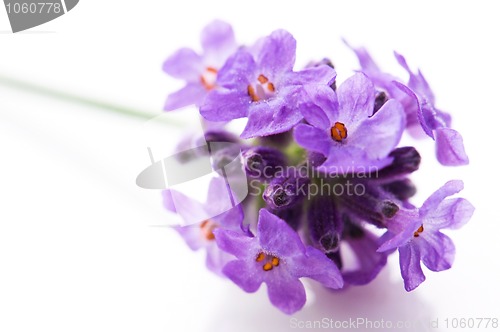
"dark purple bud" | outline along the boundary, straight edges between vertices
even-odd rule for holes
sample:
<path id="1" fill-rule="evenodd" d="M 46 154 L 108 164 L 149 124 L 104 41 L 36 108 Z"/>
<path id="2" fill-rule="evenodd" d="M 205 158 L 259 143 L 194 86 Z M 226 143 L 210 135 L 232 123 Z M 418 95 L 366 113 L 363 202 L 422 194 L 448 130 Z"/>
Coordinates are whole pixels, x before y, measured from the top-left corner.
<path id="1" fill-rule="evenodd" d="M 230 142 L 235 143 L 240 142 L 240 139 L 235 135 L 226 131 L 220 130 L 216 130 L 218 131 L 212 130 L 214 131 L 209 131 L 205 132 L 204 137 L 207 142 Z"/>
<path id="2" fill-rule="evenodd" d="M 282 174 L 278 177 L 272 180 L 264 191 L 263 196 L 264 201 L 267 203 L 268 207 L 274 210 L 288 208 L 302 201 L 308 195 L 308 190 L 309 178 L 305 175 L 300 173 L 300 169 L 291 167 L 287 169 L 287 174 Z"/>
<path id="3" fill-rule="evenodd" d="M 383 189 L 392 194 L 398 199 L 402 201 L 407 200 L 412 197 L 416 194 L 416 186 L 412 183 L 410 179 L 401 179 L 403 180 L 398 180 L 382 185 Z"/>
<path id="4" fill-rule="evenodd" d="M 360 226 L 350 220 L 352 219 L 347 216 L 348 215 L 344 215 L 343 222 L 344 220 L 344 229 L 342 234 L 342 238 L 349 239 L 360 239 L 364 237 L 365 235 L 365 231 Z"/>
<path id="5" fill-rule="evenodd" d="M 273 210 L 269 209 L 271 212 L 286 222 L 290 227 L 296 231 L 300 228 L 302 222 L 303 212 L 303 205 L 301 204 L 297 204 L 289 208 L 285 209 Z"/>
<path id="6" fill-rule="evenodd" d="M 421 161 L 421 157 L 417 150 L 413 147 L 402 147 L 394 150 L 388 155 L 394 158 L 392 163 L 384 168 L 376 172 L 376 178 L 398 178 L 409 174 L 417 170 L 418 170 Z"/>
<path id="7" fill-rule="evenodd" d="M 380 110 L 380 109 L 388 100 L 389 99 L 386 93 L 382 91 L 381 91 L 376 94 L 373 112 L 373 115 Z"/>
<path id="8" fill-rule="evenodd" d="M 261 142 L 263 146 L 264 145 L 269 146 L 273 146 L 278 148 L 282 148 L 285 147 L 290 144 L 291 141 L 293 141 L 293 136 L 291 131 L 287 131 L 287 132 L 261 137 L 260 136 L 259 142 Z"/>
<path id="9" fill-rule="evenodd" d="M 399 206 L 394 202 L 386 197 L 387 195 L 382 196 L 380 192 L 365 185 L 365 192 L 361 195 L 347 195 L 339 196 L 339 198 L 346 209 L 355 216 L 372 224 L 380 228 L 386 228 L 386 220 L 392 218 L 399 210 Z"/>
<path id="10" fill-rule="evenodd" d="M 343 228 L 343 224 L 332 196 L 316 196 L 311 203 L 308 209 L 307 223 L 310 239 L 314 246 L 319 249 L 328 254 L 338 251 L 340 243 L 340 238 Z"/>
<path id="11" fill-rule="evenodd" d="M 268 182 L 272 180 L 277 172 L 285 170 L 285 157 L 283 153 L 276 149 L 265 147 L 252 147 L 242 153 L 243 161 L 246 173 L 251 177 L 259 179 Z"/>

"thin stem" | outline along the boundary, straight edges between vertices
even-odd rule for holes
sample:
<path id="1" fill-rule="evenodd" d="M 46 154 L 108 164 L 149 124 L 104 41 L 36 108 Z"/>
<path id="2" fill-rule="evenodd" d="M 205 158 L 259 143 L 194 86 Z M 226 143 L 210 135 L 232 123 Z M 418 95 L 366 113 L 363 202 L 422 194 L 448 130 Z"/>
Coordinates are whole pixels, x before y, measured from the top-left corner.
<path id="1" fill-rule="evenodd" d="M 24 81 L 0 75 L 0 85 L 11 88 L 45 96 L 68 102 L 96 108 L 107 111 L 111 113 L 119 114 L 142 119 L 148 120 L 162 114 L 160 112 L 156 113 L 152 112 L 146 112 L 120 105 L 111 103 L 101 100 L 94 99 L 69 93 L 47 87 Z M 162 121 L 166 124 L 176 126 L 183 125 L 178 122 L 174 122 L 169 119 L 168 121 Z"/>

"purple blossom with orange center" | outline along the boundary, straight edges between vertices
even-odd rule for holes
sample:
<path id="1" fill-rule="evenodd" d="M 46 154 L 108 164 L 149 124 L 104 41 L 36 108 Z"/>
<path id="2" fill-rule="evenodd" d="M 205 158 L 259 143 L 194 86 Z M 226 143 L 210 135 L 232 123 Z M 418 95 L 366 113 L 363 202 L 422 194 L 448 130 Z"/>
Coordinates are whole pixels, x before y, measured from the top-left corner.
<path id="1" fill-rule="evenodd" d="M 189 48 L 181 48 L 167 59 L 163 65 L 163 70 L 169 75 L 178 79 L 184 80 L 186 84 L 183 88 L 169 95 L 163 108 L 167 111 L 177 109 L 191 104 L 200 105 L 208 92 L 217 87 L 217 80 L 218 72 L 230 55 L 231 55 L 237 50 L 238 46 L 235 40 L 233 29 L 229 24 L 219 20 L 215 20 L 203 29 L 201 35 L 201 42 L 203 53 L 200 54 Z"/>
<path id="2" fill-rule="evenodd" d="M 295 127 L 294 137 L 298 144 L 310 151 L 319 152 L 327 158 L 319 167 L 327 173 L 350 173 L 365 172 L 370 169 L 381 168 L 388 165 L 392 159 L 389 154 L 399 142 L 404 128 L 405 118 L 401 104 L 397 101 L 392 99 L 387 101 L 374 113 L 376 96 L 374 85 L 363 73 L 357 73 L 339 86 L 336 93 L 328 87 L 306 88 L 310 101 L 306 103 L 302 109 L 304 117 L 308 124 L 300 124 Z"/>
<path id="3" fill-rule="evenodd" d="M 221 214 L 216 215 L 215 211 L 219 211 L 220 207 L 209 204 L 203 204 L 192 198 L 186 196 L 179 192 L 173 192 L 170 190 L 163 191 L 164 206 L 172 212 L 176 212 L 176 205 L 181 205 L 184 209 L 192 211 L 193 215 L 198 215 L 200 220 L 206 215 L 214 215 L 214 217 L 203 220 L 196 224 L 185 226 L 176 226 L 174 227 L 183 238 L 191 250 L 195 251 L 203 249 L 206 250 L 206 264 L 208 269 L 217 274 L 222 275 L 221 270 L 226 263 L 231 260 L 231 255 L 219 249 L 215 241 L 214 231 L 220 227 L 238 232 L 243 233 L 241 226 L 243 221 L 243 211 L 241 206 L 237 206 Z M 207 194 L 210 197 L 217 197 L 224 194 L 225 186 L 219 181 L 212 181 Z M 175 195 L 175 204 L 173 199 L 171 195 Z"/>
<path id="4" fill-rule="evenodd" d="M 218 84 L 220 88 L 212 91 L 208 94 L 200 108 L 200 114 L 209 121 L 227 121 L 247 117 L 249 121 L 240 137 L 247 138 L 277 134 L 287 131 L 303 119 L 300 109 L 303 97 L 302 90 L 307 86 L 329 86 L 335 79 L 335 71 L 330 67 L 326 65 L 310 68 L 297 72 L 292 71 L 295 61 L 296 42 L 291 34 L 283 30 L 278 30 L 262 40 L 252 53 L 248 50 L 241 49 L 229 59 L 218 75 Z"/>
<path id="5" fill-rule="evenodd" d="M 426 279 L 421 267 L 420 261 L 431 271 L 442 271 L 451 268 L 455 254 L 455 247 L 451 239 L 440 231 L 443 229 L 458 229 L 468 222 L 474 212 L 474 208 L 465 198 L 447 198 L 463 190 L 463 181 L 455 180 L 448 182 L 429 197 L 419 209 L 401 209 L 388 223 L 388 230 L 382 239 L 383 243 L 377 251 L 382 252 L 398 248 L 401 272 L 406 290 L 411 291 L 420 285 Z"/>
<path id="6" fill-rule="evenodd" d="M 372 282 L 388 262 L 388 257 L 398 249 L 401 273 L 406 291 L 412 291 L 425 280 L 421 264 L 433 271 L 444 271 L 452 266 L 455 250 L 453 242 L 441 230 L 459 228 L 471 218 L 474 208 L 466 199 L 450 197 L 463 189 L 463 182 L 456 180 L 448 182 L 428 198 L 419 209 L 411 202 L 419 184 L 410 180 L 410 175 L 418 170 L 423 156 L 414 146 L 401 146 L 401 136 L 406 129 L 415 138 L 428 136 L 436 140 L 437 158 L 442 165 L 465 165 L 468 161 L 460 134 L 451 128 L 451 116 L 435 107 L 435 95 L 421 72 L 411 71 L 404 58 L 396 53 L 397 62 L 410 74 L 407 82 L 381 70 L 364 48 L 354 49 L 363 70 L 338 83 L 333 62 L 328 59 L 312 62 L 300 71 L 294 71 L 296 42 L 290 33 L 279 29 L 249 46 L 237 48 L 230 25 L 217 21 L 206 27 L 202 34 L 203 56 L 184 48 L 164 63 L 167 72 L 188 82 L 184 89 L 169 96 L 166 109 L 170 109 L 193 103 L 199 105 L 201 114 L 208 122 L 203 134 L 183 141 L 181 146 L 189 151 L 178 158 L 180 162 L 191 162 L 202 156 L 211 158 L 199 164 L 209 165 L 225 178 L 221 186 L 210 183 L 208 204 L 203 204 L 174 191 L 165 191 L 165 205 L 171 209 L 174 196 L 179 215 L 186 219 L 200 221 L 195 225 L 175 228 L 193 250 L 206 249 L 209 269 L 233 282 L 248 293 L 256 292 L 265 282 L 271 304 L 287 314 L 293 314 L 304 306 L 307 297 L 300 278 L 310 278 L 331 289 L 362 285 Z M 234 200 L 221 211 L 217 205 L 222 196 L 241 190 L 250 194 L 234 208 Z M 246 126 L 238 138 L 229 121 L 246 117 Z M 208 149 L 189 148 L 204 145 L 206 140 Z M 207 168 L 199 176 L 211 171 Z"/>
<path id="7" fill-rule="evenodd" d="M 217 243 L 221 249 L 235 256 L 237 259 L 229 262 L 223 269 L 224 274 L 245 291 L 251 293 L 257 291 L 262 283 L 266 283 L 270 302 L 286 314 L 293 314 L 304 306 L 306 299 L 305 289 L 298 278 L 307 277 L 315 280 L 330 288 L 337 289 L 343 286 L 342 278 L 336 265 L 317 249 L 303 244 L 298 234 L 284 221 L 265 209 L 261 209 L 259 213 L 258 229 L 255 237 L 246 236 L 234 231 L 219 229 L 214 231 Z"/>

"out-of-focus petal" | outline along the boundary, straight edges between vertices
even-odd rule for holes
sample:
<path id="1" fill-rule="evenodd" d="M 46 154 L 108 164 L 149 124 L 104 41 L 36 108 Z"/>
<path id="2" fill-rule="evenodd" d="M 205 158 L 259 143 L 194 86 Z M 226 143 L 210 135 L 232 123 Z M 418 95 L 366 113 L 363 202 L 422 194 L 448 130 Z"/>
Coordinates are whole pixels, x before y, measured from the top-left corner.
<path id="1" fill-rule="evenodd" d="M 204 69 L 202 59 L 198 54 L 191 49 L 187 48 L 182 48 L 166 59 L 163 65 L 163 70 L 169 75 L 175 78 L 183 79 L 189 82 L 195 82 L 200 80 L 200 76 Z"/>
<path id="2" fill-rule="evenodd" d="M 207 90 L 198 82 L 194 83 L 188 83 L 188 84 L 179 90 L 169 95 L 164 105 L 164 110 L 169 111 L 175 110 L 192 104 L 199 105 L 202 103 L 205 96 L 207 94 Z"/>
<path id="3" fill-rule="evenodd" d="M 462 136 L 456 131 L 450 128 L 438 128 L 436 131 L 436 152 L 438 161 L 442 164 L 446 166 L 453 166 L 466 165 L 470 162 L 464 148 Z"/>

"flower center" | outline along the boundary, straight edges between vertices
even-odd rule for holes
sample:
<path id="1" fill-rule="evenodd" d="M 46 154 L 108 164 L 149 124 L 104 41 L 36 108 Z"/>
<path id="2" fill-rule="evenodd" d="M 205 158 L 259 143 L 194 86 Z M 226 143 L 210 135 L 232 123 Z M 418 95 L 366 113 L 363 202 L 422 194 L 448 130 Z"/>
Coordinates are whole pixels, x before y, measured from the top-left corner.
<path id="1" fill-rule="evenodd" d="M 257 255 L 256 260 L 256 262 L 263 263 L 262 267 L 264 271 L 269 271 L 273 269 L 273 267 L 275 267 L 279 266 L 280 259 L 275 256 L 267 254 L 263 252 L 261 252 Z"/>
<path id="2" fill-rule="evenodd" d="M 253 102 L 256 102 L 260 100 L 267 99 L 272 96 L 273 96 L 275 91 L 275 87 L 273 83 L 269 81 L 269 79 L 265 75 L 260 74 L 257 79 L 257 81 L 254 85 L 250 84 L 247 88 L 247 92 Z"/>
<path id="3" fill-rule="evenodd" d="M 330 131 L 331 137 L 332 139 L 338 142 L 343 142 L 341 141 L 347 138 L 347 129 L 343 123 L 339 122 L 335 122 L 335 124 L 331 127 Z"/>
<path id="4" fill-rule="evenodd" d="M 417 229 L 418 230 L 414 232 L 414 237 L 419 237 L 419 236 L 424 230 L 423 224 Z"/>
<path id="5" fill-rule="evenodd" d="M 201 84 L 203 85 L 206 90 L 210 90 L 214 88 L 215 89 L 218 70 L 216 68 L 212 67 L 207 67 L 204 72 L 200 77 Z"/>
<path id="6" fill-rule="evenodd" d="M 220 226 L 211 220 L 204 220 L 200 225 L 200 227 L 202 234 L 206 240 L 211 241 L 215 239 L 215 235 L 213 234 L 213 230 Z"/>

